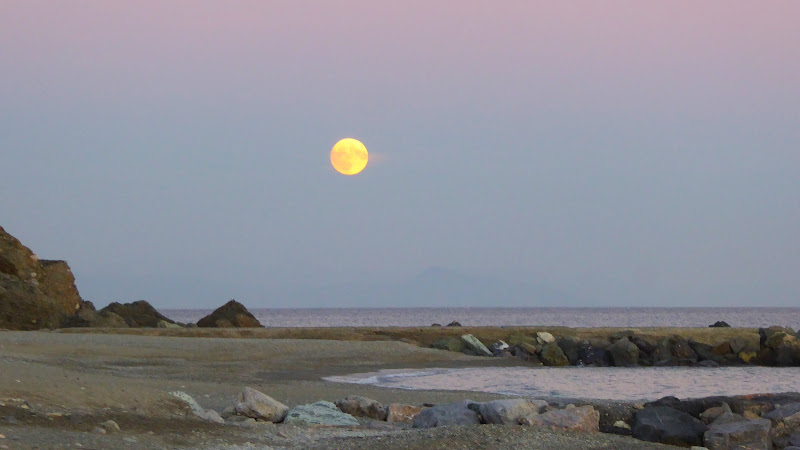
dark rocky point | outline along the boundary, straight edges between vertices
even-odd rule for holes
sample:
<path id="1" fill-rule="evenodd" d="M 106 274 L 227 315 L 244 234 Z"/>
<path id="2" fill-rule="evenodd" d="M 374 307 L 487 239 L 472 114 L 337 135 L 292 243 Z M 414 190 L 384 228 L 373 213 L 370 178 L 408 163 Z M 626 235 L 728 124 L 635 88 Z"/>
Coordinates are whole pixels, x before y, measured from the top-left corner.
<path id="1" fill-rule="evenodd" d="M 730 326 L 727 322 L 723 321 L 718 321 L 713 324 L 708 326 L 711 327 L 730 327 Z"/>
<path id="2" fill-rule="evenodd" d="M 40 260 L 30 249 L 0 227 L 0 328 L 20 330 L 30 330 L 61 327 L 65 319 L 86 307 L 75 285 L 75 279 L 66 261 Z"/>
<path id="3" fill-rule="evenodd" d="M 144 300 L 141 300 L 130 303 L 120 304 L 122 303 L 114 302 L 100 310 L 99 314 L 108 316 L 108 313 L 112 313 L 122 318 L 128 327 L 151 327 L 153 328 L 160 327 L 162 322 L 177 325 L 175 322 L 159 313 L 154 307 Z"/>
<path id="4" fill-rule="evenodd" d="M 263 327 L 257 319 L 240 303 L 233 299 L 228 302 L 197 322 L 197 327 L 237 328 L 250 328 Z"/>

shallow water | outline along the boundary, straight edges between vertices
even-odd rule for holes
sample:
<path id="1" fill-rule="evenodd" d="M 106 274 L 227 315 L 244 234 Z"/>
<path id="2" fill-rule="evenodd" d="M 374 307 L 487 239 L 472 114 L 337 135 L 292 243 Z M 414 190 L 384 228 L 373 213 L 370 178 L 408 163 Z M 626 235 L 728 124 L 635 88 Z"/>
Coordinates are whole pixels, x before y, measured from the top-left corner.
<path id="1" fill-rule="evenodd" d="M 389 370 L 373 373 L 324 378 L 328 381 L 362 384 L 404 389 L 429 390 L 479 391 L 526 397 L 554 397 L 616 400 L 624 401 L 653 400 L 666 396 L 674 396 L 680 398 L 693 398 L 717 395 L 738 395 L 762 393 L 800 392 L 800 368 L 742 367 L 705 368 L 667 367 L 619 368 L 573 367 L 556 368 L 538 367 L 502 368 L 431 369 L 419 370 Z"/>
<path id="2" fill-rule="evenodd" d="M 800 327 L 800 308 L 571 308 L 496 308 L 337 308 L 251 309 L 252 314 L 266 327 L 422 326 L 428 326 L 435 322 L 444 325 L 456 320 L 465 326 L 557 326 L 580 327 L 705 327 L 720 320 L 728 322 L 732 327 L 761 327 L 773 325 Z M 171 319 L 184 323 L 195 322 L 213 310 L 207 309 L 174 309 L 160 311 Z"/>

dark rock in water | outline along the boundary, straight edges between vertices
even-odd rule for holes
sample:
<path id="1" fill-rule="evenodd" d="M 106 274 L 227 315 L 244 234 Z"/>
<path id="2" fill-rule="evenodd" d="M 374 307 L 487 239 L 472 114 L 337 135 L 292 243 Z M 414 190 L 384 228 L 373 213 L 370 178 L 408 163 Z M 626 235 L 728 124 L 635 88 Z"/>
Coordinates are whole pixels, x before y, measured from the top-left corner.
<path id="1" fill-rule="evenodd" d="M 475 402 L 467 401 L 460 403 L 433 406 L 420 412 L 414 419 L 412 425 L 413 428 L 430 428 L 447 426 L 474 425 L 480 424 L 478 413 L 470 409 L 468 405 Z"/>
<path id="2" fill-rule="evenodd" d="M 446 326 L 451 327 L 461 327 L 462 325 L 457 321 L 452 321 Z"/>
<path id="3" fill-rule="evenodd" d="M 667 406 L 657 406 L 643 409 L 635 414 L 632 430 L 633 437 L 642 440 L 680 446 L 700 446 L 703 442 L 703 435 L 708 427 L 699 420 L 686 413 Z"/>
<path id="4" fill-rule="evenodd" d="M 713 324 L 708 326 L 711 327 L 730 327 L 730 326 L 727 322 L 723 321 L 718 321 Z"/>
<path id="5" fill-rule="evenodd" d="M 240 303 L 233 299 L 215 310 L 210 314 L 197 322 L 197 327 L 239 328 L 251 328 L 262 327 L 259 321 Z"/>
<path id="6" fill-rule="evenodd" d="M 545 366 L 567 366 L 571 364 L 568 359 L 560 347 L 554 342 L 545 344 L 541 352 L 540 357 Z"/>
<path id="7" fill-rule="evenodd" d="M 30 249 L 0 227 L 0 328 L 23 330 L 31 330 L 43 328 L 57 328 L 61 326 L 65 318 L 74 314 L 86 305 L 81 298 L 75 285 L 75 279 L 67 263 L 63 261 L 40 260 Z"/>
<path id="8" fill-rule="evenodd" d="M 441 324 L 437 323 L 434 323 L 430 326 L 433 327 L 441 327 Z"/>
<path id="9" fill-rule="evenodd" d="M 154 307 L 144 300 L 141 300 L 130 303 L 121 304 L 117 302 L 113 302 L 101 310 L 100 313 L 109 312 L 113 313 L 123 318 L 126 324 L 130 327 L 150 327 L 154 328 L 158 327 L 160 321 L 175 324 L 175 322 L 159 313 Z"/>
<path id="10" fill-rule="evenodd" d="M 639 358 L 639 348 L 629 340 L 628 337 L 624 337 L 613 344 L 607 349 L 611 355 L 611 359 L 614 365 L 620 367 L 633 367 L 638 366 Z"/>
<path id="11" fill-rule="evenodd" d="M 608 350 L 601 348 L 592 347 L 591 345 L 587 344 L 581 346 L 579 350 L 579 356 L 584 365 L 599 367 L 606 367 L 611 365 L 611 356 Z"/>

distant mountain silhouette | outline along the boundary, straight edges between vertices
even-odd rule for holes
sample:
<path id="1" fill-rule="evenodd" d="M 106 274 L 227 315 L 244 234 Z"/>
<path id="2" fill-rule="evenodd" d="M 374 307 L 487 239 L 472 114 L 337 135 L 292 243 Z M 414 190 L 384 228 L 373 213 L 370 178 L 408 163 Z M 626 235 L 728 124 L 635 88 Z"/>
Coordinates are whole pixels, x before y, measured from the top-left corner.
<path id="1" fill-rule="evenodd" d="M 308 286 L 289 288 L 280 294 L 287 303 L 293 303 L 297 306 L 345 307 L 402 307 L 493 306 L 503 307 L 518 306 L 562 306 L 573 303 L 574 299 L 571 295 L 548 286 L 471 274 L 439 267 L 431 267 L 415 276 L 398 282 L 366 283 L 353 282 L 313 287 Z"/>

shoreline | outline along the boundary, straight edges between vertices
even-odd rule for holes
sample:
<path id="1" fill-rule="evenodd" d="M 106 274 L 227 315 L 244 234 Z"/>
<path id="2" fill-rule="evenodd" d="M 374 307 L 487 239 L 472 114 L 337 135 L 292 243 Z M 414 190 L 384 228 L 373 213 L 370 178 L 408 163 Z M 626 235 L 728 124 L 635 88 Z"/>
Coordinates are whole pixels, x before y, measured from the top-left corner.
<path id="1" fill-rule="evenodd" d="M 671 448 L 663 445 L 605 433 L 576 433 L 491 425 L 420 430 L 365 421 L 358 427 L 342 429 L 256 423 L 251 427 L 235 424 L 218 425 L 197 420 L 168 392 L 183 391 L 195 398 L 203 407 L 221 411 L 230 406 L 243 387 L 248 385 L 291 407 L 323 400 L 334 401 L 356 394 L 384 403 L 445 404 L 467 400 L 478 402 L 509 398 L 505 395 L 466 391 L 417 391 L 328 382 L 321 377 L 396 369 L 491 367 L 521 367 L 526 363 L 515 358 L 486 358 L 427 348 L 399 340 L 418 329 L 390 329 L 370 327 L 363 329 L 325 329 L 303 330 L 306 339 L 297 339 L 297 330 L 275 329 L 234 330 L 230 329 L 77 329 L 46 331 L 0 331 L 0 433 L 6 436 L 0 443 L 10 448 L 59 447 L 78 444 L 98 448 L 152 448 L 175 447 L 206 448 L 243 448 L 247 445 L 293 448 L 356 448 L 391 443 L 398 448 L 448 448 L 457 444 L 498 448 Z M 443 329 L 421 332 L 422 340 L 467 330 L 481 331 L 478 326 L 453 330 Z M 100 424 L 113 418 L 123 430 L 101 435 L 92 431 Z M 709 333 L 718 337 L 731 331 L 713 330 Z M 625 402 L 611 402 L 606 409 L 612 410 Z M 579 330 L 587 336 L 599 330 Z M 581 404 L 592 403 L 586 399 L 573 399 Z M 483 330 L 491 333 L 508 328 Z"/>

